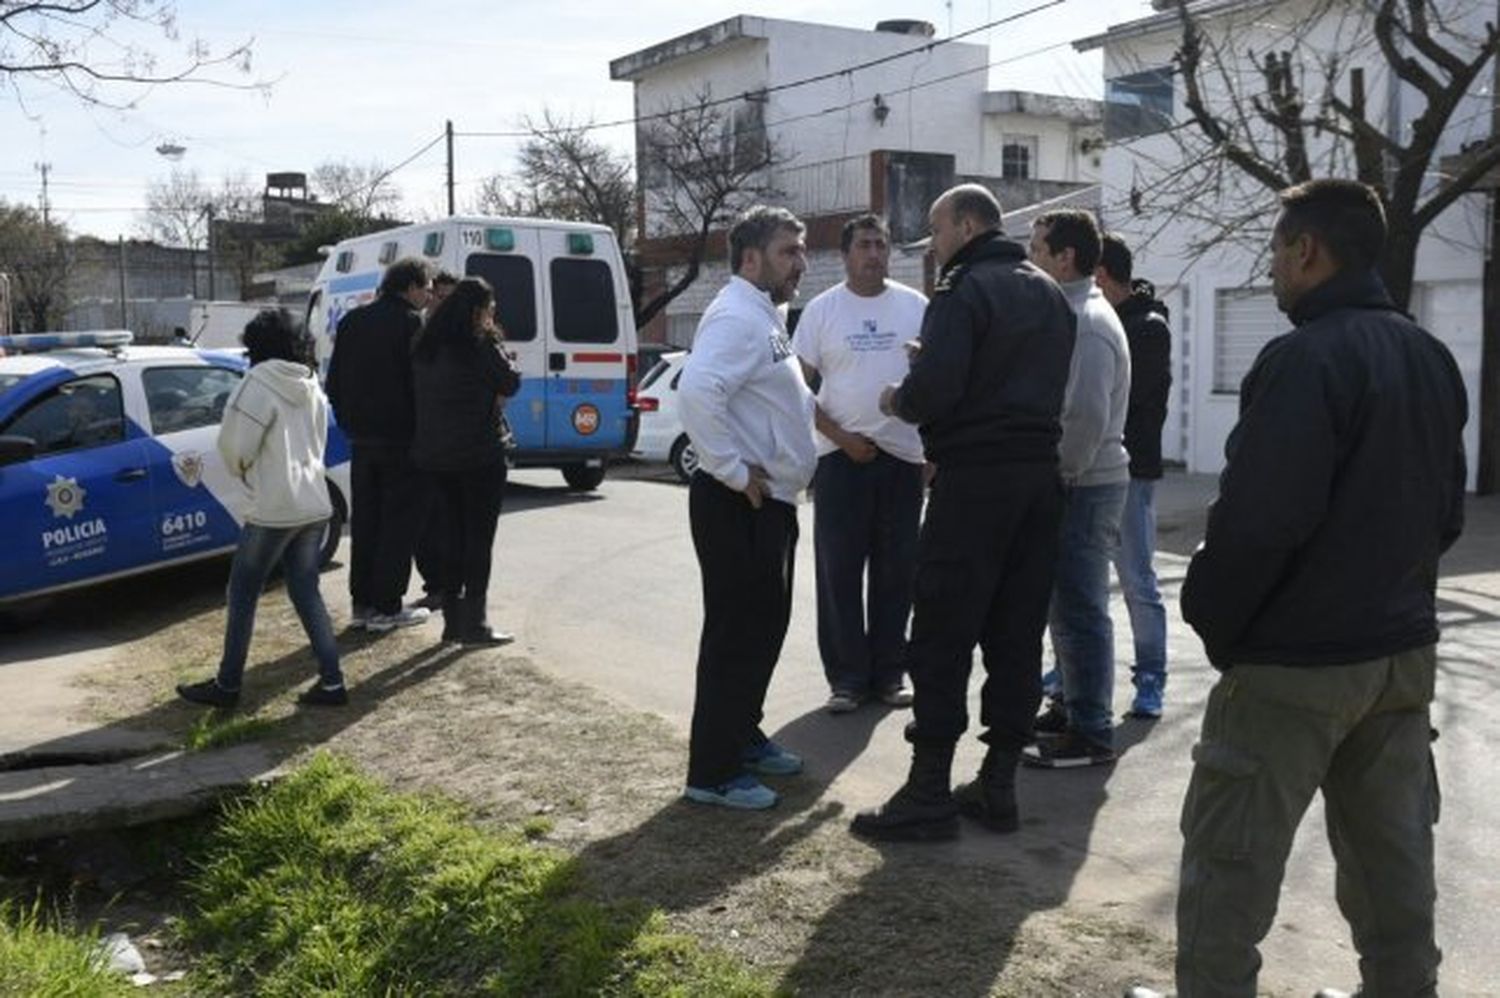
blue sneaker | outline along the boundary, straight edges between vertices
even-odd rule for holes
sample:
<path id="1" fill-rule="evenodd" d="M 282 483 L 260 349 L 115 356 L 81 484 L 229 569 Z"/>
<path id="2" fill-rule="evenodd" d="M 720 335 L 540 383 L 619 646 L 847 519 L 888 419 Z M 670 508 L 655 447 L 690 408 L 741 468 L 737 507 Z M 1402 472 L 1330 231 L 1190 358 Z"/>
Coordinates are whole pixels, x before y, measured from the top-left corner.
<path id="1" fill-rule="evenodd" d="M 1165 677 L 1154 673 L 1145 673 L 1132 676 L 1136 691 L 1131 707 L 1127 714 L 1131 718 L 1151 720 L 1158 719 L 1162 716 L 1164 695 Z"/>
<path id="2" fill-rule="evenodd" d="M 795 775 L 803 770 L 804 763 L 801 757 L 768 739 L 759 745 L 745 749 L 740 757 L 748 770 L 764 775 L 781 776 Z"/>
<path id="3" fill-rule="evenodd" d="M 763 810 L 775 806 L 779 799 L 776 793 L 748 774 L 743 774 L 726 783 L 710 788 L 686 786 L 683 796 L 689 801 L 743 810 Z"/>

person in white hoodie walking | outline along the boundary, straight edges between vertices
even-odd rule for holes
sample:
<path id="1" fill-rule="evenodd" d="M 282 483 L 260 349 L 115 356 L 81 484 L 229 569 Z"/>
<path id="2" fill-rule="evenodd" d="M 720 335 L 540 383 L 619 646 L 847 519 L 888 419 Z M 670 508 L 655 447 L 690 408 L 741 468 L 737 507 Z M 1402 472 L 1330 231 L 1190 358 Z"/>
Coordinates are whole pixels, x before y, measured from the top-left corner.
<path id="1" fill-rule="evenodd" d="M 817 466 L 813 402 L 788 339 L 781 306 L 793 298 L 806 266 L 804 226 L 787 210 L 760 206 L 749 209 L 728 233 L 732 277 L 706 310 L 679 383 L 681 420 L 700 460 L 690 487 L 690 523 L 703 584 L 704 620 L 699 650 L 686 799 L 744 810 L 768 808 L 779 799 L 755 775 L 791 775 L 802 770 L 802 759 L 769 740 L 759 727 L 764 699 L 790 620 L 798 493 L 807 487 Z"/>
<path id="2" fill-rule="evenodd" d="M 217 444 L 226 468 L 243 482 L 251 495 L 240 540 L 232 561 L 227 592 L 228 613 L 223 653 L 215 678 L 176 687 L 180 697 L 195 703 L 227 708 L 237 704 L 260 593 L 276 565 L 282 566 L 289 597 L 307 634 L 319 669 L 318 680 L 298 697 L 300 703 L 321 706 L 343 705 L 348 699 L 330 618 L 318 586 L 322 531 L 333 510 L 325 480 L 324 451 L 327 437 L 329 405 L 310 365 L 310 342 L 285 310 L 264 310 L 248 323 L 241 338 L 252 367 L 227 401 Z"/>

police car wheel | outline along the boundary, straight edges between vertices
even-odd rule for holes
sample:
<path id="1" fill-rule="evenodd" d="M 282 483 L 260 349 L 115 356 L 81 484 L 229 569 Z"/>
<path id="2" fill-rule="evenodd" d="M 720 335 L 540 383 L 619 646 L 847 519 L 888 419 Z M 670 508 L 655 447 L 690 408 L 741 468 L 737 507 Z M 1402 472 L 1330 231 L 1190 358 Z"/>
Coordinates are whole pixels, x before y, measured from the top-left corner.
<path id="1" fill-rule="evenodd" d="M 320 552 L 320 566 L 325 568 L 332 562 L 340 544 L 344 525 L 347 520 L 347 506 L 341 493 L 333 484 L 329 482 L 329 493 L 333 508 L 333 514 L 324 529 Z"/>
<path id="2" fill-rule="evenodd" d="M 593 467 L 582 464 L 563 466 L 562 473 L 565 481 L 572 490 L 586 491 L 595 489 L 604 481 L 606 470 L 603 464 Z"/>
<path id="3" fill-rule="evenodd" d="M 687 436 L 683 433 L 674 443 L 669 454 L 669 463 L 674 472 L 680 480 L 685 483 L 690 482 L 693 474 L 697 469 L 698 463 L 696 452 Z"/>

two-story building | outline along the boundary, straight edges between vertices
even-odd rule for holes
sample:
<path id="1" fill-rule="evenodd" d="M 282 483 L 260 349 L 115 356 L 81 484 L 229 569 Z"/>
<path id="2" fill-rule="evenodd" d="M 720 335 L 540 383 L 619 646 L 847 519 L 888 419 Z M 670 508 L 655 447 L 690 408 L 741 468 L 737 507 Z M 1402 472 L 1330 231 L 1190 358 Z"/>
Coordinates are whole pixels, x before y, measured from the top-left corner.
<path id="1" fill-rule="evenodd" d="M 837 241 L 844 221 L 872 209 L 890 218 L 896 243 L 913 243 L 927 233 L 926 212 L 934 196 L 957 181 L 976 180 L 994 188 L 1007 210 L 1096 190 L 1103 146 L 1100 102 L 1012 90 L 987 92 L 990 56 L 987 46 L 935 38 L 932 25 L 921 21 L 887 21 L 869 30 L 740 15 L 616 59 L 610 64 L 611 77 L 634 84 L 638 157 L 653 115 L 706 98 L 717 101 L 727 150 L 774 148 L 776 161 L 765 174 L 766 201 L 787 206 L 808 222 L 809 269 L 801 288 L 801 302 L 844 279 Z M 646 296 L 668 285 L 679 273 L 686 241 L 664 213 L 654 210 L 653 186 L 666 182 L 649 162 L 640 162 L 641 199 L 637 251 L 645 273 Z M 642 340 L 688 345 L 703 309 L 727 278 L 724 239 L 716 230 L 701 277 L 642 332 Z M 920 288 L 931 280 L 930 266 L 921 250 L 896 251 L 892 261 L 892 277 Z"/>

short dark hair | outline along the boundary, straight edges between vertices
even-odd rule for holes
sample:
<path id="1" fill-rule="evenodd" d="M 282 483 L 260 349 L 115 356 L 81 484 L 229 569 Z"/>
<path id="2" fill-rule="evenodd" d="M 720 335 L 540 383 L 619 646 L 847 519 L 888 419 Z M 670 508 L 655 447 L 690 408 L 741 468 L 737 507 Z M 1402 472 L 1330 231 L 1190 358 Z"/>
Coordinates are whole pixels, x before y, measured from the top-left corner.
<path id="1" fill-rule="evenodd" d="M 1098 224 L 1093 213 L 1082 209 L 1058 209 L 1040 214 L 1032 225 L 1046 227 L 1045 241 L 1051 253 L 1056 254 L 1067 248 L 1074 249 L 1074 265 L 1081 276 L 1091 275 L 1100 258 L 1102 241 Z"/>
<path id="2" fill-rule="evenodd" d="M 439 269 L 432 277 L 432 285 L 452 286 L 457 284 L 459 280 L 458 276 L 445 269 Z"/>
<path id="3" fill-rule="evenodd" d="M 728 233 L 731 272 L 737 273 L 742 265 L 745 252 L 751 248 L 764 252 L 778 232 L 785 230 L 801 235 L 805 230 L 805 225 L 788 209 L 757 204 L 746 210 L 735 223 Z"/>
<path id="4" fill-rule="evenodd" d="M 1304 234 L 1310 234 L 1326 247 L 1341 269 L 1370 269 L 1376 266 L 1382 253 L 1387 233 L 1385 211 L 1379 194 L 1370 186 L 1355 180 L 1331 178 L 1320 178 L 1287 188 L 1278 195 L 1283 210 L 1275 233 L 1283 244 Z"/>
<path id="5" fill-rule="evenodd" d="M 247 323 L 241 335 L 241 340 L 252 366 L 267 360 L 280 359 L 312 366 L 312 342 L 287 309 L 263 309 Z"/>
<path id="6" fill-rule="evenodd" d="M 1110 232 L 1102 235 L 1102 247 L 1098 263 L 1112 279 L 1123 284 L 1130 284 L 1133 276 L 1133 254 L 1123 238 L 1116 233 Z"/>
<path id="7" fill-rule="evenodd" d="M 970 183 L 960 185 L 950 189 L 940 197 L 948 201 L 952 216 L 955 222 L 964 217 L 970 218 L 987 230 L 1000 228 L 1003 214 L 1001 204 L 994 193 L 982 185 Z"/>
<path id="8" fill-rule="evenodd" d="M 379 295 L 402 295 L 414 286 L 426 287 L 431 280 L 431 270 L 426 262 L 416 257 L 406 257 L 391 264 L 384 273 L 378 291 Z"/>
<path id="9" fill-rule="evenodd" d="M 845 223 L 841 231 L 840 244 L 841 253 L 848 254 L 858 230 L 872 230 L 877 232 L 888 240 L 890 235 L 888 222 L 882 215 L 874 213 L 867 213 L 856 217 Z"/>

